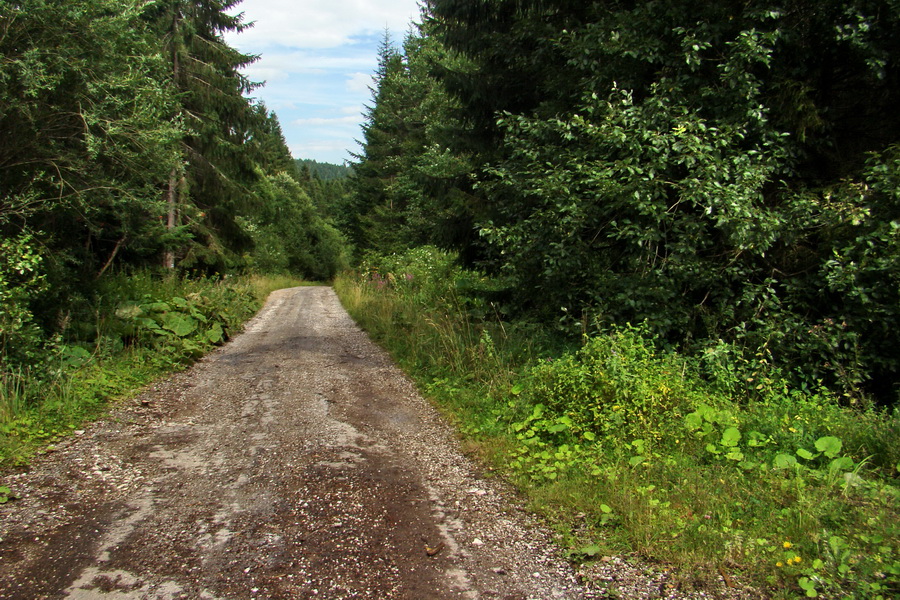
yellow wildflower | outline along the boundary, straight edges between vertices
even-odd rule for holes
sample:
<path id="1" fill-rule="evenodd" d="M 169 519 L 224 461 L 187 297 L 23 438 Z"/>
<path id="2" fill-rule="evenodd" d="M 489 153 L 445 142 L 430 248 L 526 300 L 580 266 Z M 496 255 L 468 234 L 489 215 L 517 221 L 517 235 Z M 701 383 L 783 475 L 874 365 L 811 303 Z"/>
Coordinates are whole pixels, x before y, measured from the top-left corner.
<path id="1" fill-rule="evenodd" d="M 786 549 L 788 549 L 792 547 L 792 543 L 788 541 L 785 541 L 783 544 L 783 548 Z"/>

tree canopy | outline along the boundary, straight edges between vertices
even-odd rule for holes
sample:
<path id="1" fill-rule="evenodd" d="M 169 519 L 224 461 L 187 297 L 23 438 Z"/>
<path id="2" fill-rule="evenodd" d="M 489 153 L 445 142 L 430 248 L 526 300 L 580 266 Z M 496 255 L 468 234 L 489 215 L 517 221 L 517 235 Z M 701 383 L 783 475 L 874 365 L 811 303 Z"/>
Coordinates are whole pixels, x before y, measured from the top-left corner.
<path id="1" fill-rule="evenodd" d="M 601 324 L 644 322 L 666 343 L 697 352 L 729 351 L 748 360 L 756 354 L 783 366 L 804 384 L 828 383 L 852 397 L 868 392 L 892 400 L 897 393 L 900 304 L 900 205 L 897 201 L 900 81 L 898 74 L 900 5 L 894 0 L 855 0 L 697 3 L 684 0 L 573 2 L 566 0 L 429 0 L 423 29 L 392 54 L 384 51 L 358 172 L 357 202 L 371 232 L 364 244 L 390 251 L 426 242 L 456 249 L 507 287 L 505 311 L 552 323 L 588 316 Z M 451 222 L 463 231 L 449 236 Z"/>

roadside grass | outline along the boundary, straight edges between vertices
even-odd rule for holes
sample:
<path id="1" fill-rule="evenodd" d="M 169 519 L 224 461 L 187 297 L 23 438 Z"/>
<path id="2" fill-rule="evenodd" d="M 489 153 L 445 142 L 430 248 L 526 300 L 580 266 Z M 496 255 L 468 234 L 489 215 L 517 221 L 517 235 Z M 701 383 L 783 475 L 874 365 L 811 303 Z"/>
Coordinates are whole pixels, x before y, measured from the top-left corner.
<path id="1" fill-rule="evenodd" d="M 293 287 L 323 285 L 321 282 L 313 282 L 301 280 L 293 276 L 281 274 L 267 275 L 254 274 L 246 277 L 247 284 L 249 285 L 252 292 L 260 307 L 272 292 L 279 290 Z"/>
<path id="2" fill-rule="evenodd" d="M 689 579 L 717 577 L 721 572 L 739 573 L 774 598 L 800 597 L 882 599 L 900 596 L 900 509 L 897 502 L 900 461 L 900 411 L 873 407 L 846 407 L 826 390 L 789 390 L 771 358 L 763 354 L 747 358 L 720 346 L 697 358 L 666 351 L 640 327 L 613 327 L 587 337 L 575 347 L 554 339 L 553 334 L 526 324 L 504 323 L 478 293 L 491 283 L 454 267 L 453 257 L 427 247 L 404 255 L 370 259 L 358 273 L 340 276 L 334 285 L 349 313 L 385 347 L 466 436 L 466 447 L 475 449 L 492 469 L 511 479 L 528 496 L 531 507 L 550 518 L 575 561 L 590 561 L 612 554 L 632 555 L 673 569 Z"/>
<path id="3" fill-rule="evenodd" d="M 115 401 L 133 396 L 156 379 L 184 369 L 204 354 L 239 331 L 243 323 L 257 311 L 272 290 L 305 284 L 295 278 L 283 276 L 252 276 L 221 279 L 190 279 L 144 271 L 109 277 L 98 286 L 89 299 L 73 304 L 62 318 L 65 324 L 62 334 L 46 345 L 44 351 L 28 365 L 4 365 L 0 370 L 0 470 L 23 465 L 36 453 L 52 450 L 52 443 L 102 414 Z"/>

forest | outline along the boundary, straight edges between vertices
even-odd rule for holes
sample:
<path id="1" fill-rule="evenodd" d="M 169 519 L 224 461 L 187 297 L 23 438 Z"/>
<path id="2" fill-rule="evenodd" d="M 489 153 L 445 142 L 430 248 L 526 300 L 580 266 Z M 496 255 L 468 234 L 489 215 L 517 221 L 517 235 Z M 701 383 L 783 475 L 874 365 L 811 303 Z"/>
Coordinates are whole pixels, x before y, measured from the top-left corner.
<path id="1" fill-rule="evenodd" d="M 402 49 L 383 47 L 378 89 L 365 134 L 365 159 L 357 166 L 355 227 L 348 232 L 358 247 L 387 253 L 427 243 L 458 252 L 465 262 L 494 277 L 505 313 L 551 323 L 564 317 L 611 323 L 642 322 L 669 345 L 697 354 L 726 346 L 737 352 L 763 350 L 780 364 L 789 365 L 798 384 L 824 383 L 852 397 L 869 395 L 888 405 L 898 401 L 900 274 L 898 270 L 898 139 L 898 6 L 891 2 L 725 2 L 699 6 L 686 2 L 432 2 L 422 34 L 407 39 Z"/>
<path id="2" fill-rule="evenodd" d="M 239 72 L 258 57 L 240 53 L 223 42 L 222 33 L 243 29 L 241 18 L 229 15 L 237 1 L 125 3 L 103 0 L 56 1 L 0 2 L 0 49 L 3 59 L 0 81 L 0 231 L 3 240 L 0 255 L 0 350 L 5 364 L 30 361 L 52 337 L 78 335 L 67 327 L 91 311 L 92 296 L 108 274 L 158 268 L 199 277 L 245 272 L 289 272 L 312 279 L 329 280 L 344 264 L 343 239 L 313 200 L 325 201 L 322 186 L 298 170 L 286 146 L 277 117 L 261 103 L 247 99 L 256 85 Z"/>
<path id="3" fill-rule="evenodd" d="M 235 10 L 240 0 L 23 0 L 0 0 L 0 436 L 0 465 L 14 465 L 120 396 L 225 341 L 278 282 L 332 281 L 347 309 L 451 416 L 475 454 L 520 486 L 534 509 L 553 521 L 576 563 L 618 552 L 692 573 L 681 584 L 702 587 L 725 568 L 778 597 L 888 598 L 900 593 L 898 486 L 900 462 L 900 5 L 898 0 L 804 0 L 693 2 L 682 0 L 426 0 L 420 23 L 397 44 L 385 34 L 354 164 L 339 167 L 291 157 L 276 115 L 251 96 L 257 85 L 240 72 L 259 57 L 235 51 L 221 36 L 247 27 Z"/>

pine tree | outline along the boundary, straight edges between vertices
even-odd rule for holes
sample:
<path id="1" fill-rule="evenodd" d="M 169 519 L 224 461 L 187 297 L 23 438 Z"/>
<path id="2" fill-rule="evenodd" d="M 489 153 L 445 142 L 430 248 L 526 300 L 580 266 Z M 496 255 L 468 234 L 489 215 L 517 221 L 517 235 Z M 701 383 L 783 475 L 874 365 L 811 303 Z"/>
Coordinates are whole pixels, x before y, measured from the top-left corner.
<path id="1" fill-rule="evenodd" d="M 180 124 L 169 119 L 175 104 L 172 91 L 163 84 L 165 64 L 159 54 L 156 40 L 143 26 L 144 9 L 111 0 L 74 0 L 66 3 L 32 0 L 26 3 L 0 1 L 0 107 L 0 229 L 3 235 L 24 230 L 40 231 L 48 244 L 67 256 L 66 262 L 94 275 L 110 265 L 121 250 L 140 254 L 157 249 L 159 206 L 152 198 L 161 170 L 168 171 L 173 163 Z"/>
<path id="2" fill-rule="evenodd" d="M 349 235 L 358 248 L 386 247 L 390 243 L 381 236 L 386 232 L 379 226 L 393 214 L 397 214 L 389 189 L 391 181 L 398 173 L 393 161 L 400 153 L 401 132 L 397 114 L 400 100 L 400 86 L 404 69 L 403 58 L 393 43 L 389 34 L 386 30 L 378 50 L 378 64 L 370 90 L 372 94 L 372 104 L 366 108 L 361 152 L 353 155 L 359 162 L 354 165 L 354 213 L 356 217 L 350 228 Z"/>
<path id="3" fill-rule="evenodd" d="M 178 221 L 188 225 L 196 241 L 181 260 L 183 264 L 223 268 L 234 254 L 246 248 L 250 241 L 235 220 L 235 216 L 252 204 L 253 196 L 248 186 L 256 180 L 255 158 L 246 146 L 255 127 L 265 128 L 265 113 L 256 110 L 244 96 L 256 87 L 239 70 L 259 58 L 238 51 L 226 44 L 221 35 L 226 32 L 239 32 L 246 28 L 241 14 L 229 15 L 241 0 L 168 0 L 157 4 L 153 24 L 162 35 L 166 55 L 170 61 L 171 83 L 181 102 L 173 118 L 183 122 L 187 132 L 182 141 L 183 164 L 171 172 L 166 187 L 169 230 L 175 230 Z M 165 261 L 168 268 L 174 266 L 174 254 L 171 250 Z"/>

